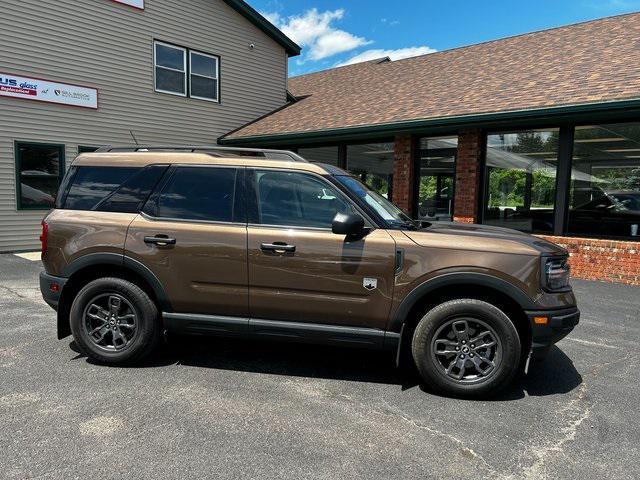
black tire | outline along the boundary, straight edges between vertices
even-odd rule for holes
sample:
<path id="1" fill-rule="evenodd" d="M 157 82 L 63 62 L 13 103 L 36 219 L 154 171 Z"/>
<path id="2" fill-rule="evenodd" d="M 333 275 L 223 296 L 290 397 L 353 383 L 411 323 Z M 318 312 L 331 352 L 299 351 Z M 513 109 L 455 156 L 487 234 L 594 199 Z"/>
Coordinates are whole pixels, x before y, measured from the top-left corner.
<path id="1" fill-rule="evenodd" d="M 76 344 L 81 352 L 97 362 L 113 365 L 128 365 L 139 361 L 153 352 L 162 340 L 162 329 L 158 310 L 155 304 L 147 294 L 135 284 L 120 278 L 107 277 L 92 281 L 82 288 L 73 301 L 70 313 L 70 326 Z M 111 316 L 111 312 L 115 312 L 118 307 L 120 312 Z M 96 341 L 102 335 L 102 341 Z"/>
<path id="2" fill-rule="evenodd" d="M 518 372 L 521 352 L 521 342 L 515 326 L 503 311 L 489 303 L 474 299 L 456 299 L 438 305 L 425 314 L 418 324 L 413 334 L 412 347 L 413 358 L 419 372 L 425 382 L 439 392 L 462 397 L 482 397 L 494 395 L 507 386 Z M 495 341 L 495 347 L 490 345 Z"/>

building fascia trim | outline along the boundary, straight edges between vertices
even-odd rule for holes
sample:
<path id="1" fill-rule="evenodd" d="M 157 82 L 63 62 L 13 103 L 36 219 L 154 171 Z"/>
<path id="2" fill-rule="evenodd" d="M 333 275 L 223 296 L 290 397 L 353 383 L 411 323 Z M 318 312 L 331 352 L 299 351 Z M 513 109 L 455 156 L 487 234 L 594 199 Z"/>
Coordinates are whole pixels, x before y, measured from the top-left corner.
<path id="1" fill-rule="evenodd" d="M 281 31 L 243 0 L 224 0 L 224 2 L 234 9 L 253 24 L 273 39 L 279 44 L 285 48 L 289 57 L 299 56 L 301 52 L 301 47 L 294 42 Z"/>
<path id="2" fill-rule="evenodd" d="M 640 98 L 634 98 L 620 101 L 598 102 L 531 109 L 496 112 L 426 119 L 421 119 L 381 124 L 375 124 L 302 132 L 297 132 L 269 135 L 262 135 L 230 138 L 223 136 L 218 139 L 219 143 L 228 145 L 267 142 L 281 142 L 304 140 L 306 141 L 334 136 L 382 134 L 426 128 L 449 127 L 464 127 L 500 121 L 534 119 L 541 121 L 562 115 L 575 116 L 586 113 L 594 113 L 622 111 L 640 107 Z"/>

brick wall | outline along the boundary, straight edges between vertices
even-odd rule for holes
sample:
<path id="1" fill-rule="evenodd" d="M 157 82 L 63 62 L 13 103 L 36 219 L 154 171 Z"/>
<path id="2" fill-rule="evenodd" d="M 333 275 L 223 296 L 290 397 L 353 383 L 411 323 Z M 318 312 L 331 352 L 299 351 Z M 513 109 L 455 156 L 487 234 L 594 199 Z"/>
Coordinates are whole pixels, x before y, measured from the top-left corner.
<path id="1" fill-rule="evenodd" d="M 549 236 L 540 236 L 567 249 L 570 253 L 570 262 L 572 277 L 590 280 L 597 280 L 635 285 L 640 285 L 640 242 L 617 241 L 597 239 Z"/>
<path id="2" fill-rule="evenodd" d="M 397 135 L 395 138 L 394 151 L 394 165 L 392 195 L 392 201 L 406 213 L 412 215 L 413 201 L 414 171 L 414 155 L 415 143 L 414 138 L 410 135 Z"/>
<path id="3" fill-rule="evenodd" d="M 454 220 L 459 222 L 472 223 L 476 222 L 478 218 L 478 198 L 480 187 L 480 171 L 481 159 L 484 147 L 484 135 L 480 129 L 469 129 L 460 131 L 458 141 L 458 148 L 456 166 L 455 203 L 454 204 Z"/>

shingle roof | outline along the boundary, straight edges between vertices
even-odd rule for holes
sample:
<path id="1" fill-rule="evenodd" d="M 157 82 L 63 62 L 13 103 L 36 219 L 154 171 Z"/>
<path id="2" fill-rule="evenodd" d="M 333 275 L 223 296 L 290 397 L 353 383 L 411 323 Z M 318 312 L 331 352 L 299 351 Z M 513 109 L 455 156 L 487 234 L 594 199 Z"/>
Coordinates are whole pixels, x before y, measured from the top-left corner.
<path id="1" fill-rule="evenodd" d="M 290 78 L 289 90 L 298 100 L 227 135 L 225 139 L 313 132 L 354 127 L 396 123 L 420 119 L 433 119 L 500 112 L 538 109 L 640 98 L 640 12 L 536 32 L 397 61 L 372 61 Z"/>

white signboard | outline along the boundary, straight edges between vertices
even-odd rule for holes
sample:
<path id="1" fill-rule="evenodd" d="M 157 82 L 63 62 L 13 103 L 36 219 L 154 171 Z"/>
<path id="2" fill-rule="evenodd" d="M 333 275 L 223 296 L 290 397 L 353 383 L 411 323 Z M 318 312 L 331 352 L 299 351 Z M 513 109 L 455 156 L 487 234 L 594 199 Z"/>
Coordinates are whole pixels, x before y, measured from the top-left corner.
<path id="1" fill-rule="evenodd" d="M 19 76 L 6 73 L 0 72 L 0 96 L 4 96 L 53 103 L 69 105 L 80 107 L 98 109 L 98 91 L 92 88 L 48 81 L 40 79 Z"/>
<path id="2" fill-rule="evenodd" d="M 136 8 L 143 9 L 144 9 L 144 0 L 113 0 L 119 3 L 129 5 Z"/>

